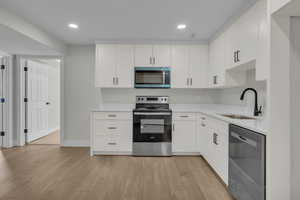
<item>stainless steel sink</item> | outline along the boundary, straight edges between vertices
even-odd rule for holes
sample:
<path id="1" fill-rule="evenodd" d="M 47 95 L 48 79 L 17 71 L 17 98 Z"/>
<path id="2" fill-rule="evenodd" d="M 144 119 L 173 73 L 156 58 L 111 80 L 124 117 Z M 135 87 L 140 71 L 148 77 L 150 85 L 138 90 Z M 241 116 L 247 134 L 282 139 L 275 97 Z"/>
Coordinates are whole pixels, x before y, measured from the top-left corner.
<path id="1" fill-rule="evenodd" d="M 222 116 L 234 119 L 249 120 L 256 120 L 256 118 L 243 115 L 231 114 L 219 114 Z"/>

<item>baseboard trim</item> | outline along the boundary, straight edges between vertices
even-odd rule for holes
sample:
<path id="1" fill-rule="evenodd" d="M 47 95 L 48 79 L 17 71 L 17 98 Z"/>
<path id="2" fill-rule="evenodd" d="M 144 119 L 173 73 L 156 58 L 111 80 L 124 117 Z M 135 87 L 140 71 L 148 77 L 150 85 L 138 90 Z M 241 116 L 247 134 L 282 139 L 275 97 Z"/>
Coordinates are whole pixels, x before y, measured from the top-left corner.
<path id="1" fill-rule="evenodd" d="M 131 156 L 132 154 L 132 152 L 117 152 L 103 151 L 94 151 L 93 150 L 92 155 L 118 155 Z"/>
<path id="2" fill-rule="evenodd" d="M 66 147 L 89 147 L 90 145 L 90 141 L 88 140 L 64 140 L 61 144 L 61 146 Z"/>
<path id="3" fill-rule="evenodd" d="M 176 156 L 199 156 L 202 155 L 198 152 L 173 152 L 173 155 Z"/>

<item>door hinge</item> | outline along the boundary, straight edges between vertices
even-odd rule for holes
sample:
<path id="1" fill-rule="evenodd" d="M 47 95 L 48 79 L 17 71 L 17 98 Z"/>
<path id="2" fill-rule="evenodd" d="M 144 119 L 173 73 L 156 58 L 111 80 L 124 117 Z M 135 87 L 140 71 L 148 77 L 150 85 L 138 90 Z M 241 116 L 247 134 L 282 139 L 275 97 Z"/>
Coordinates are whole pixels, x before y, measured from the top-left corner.
<path id="1" fill-rule="evenodd" d="M 24 67 L 24 71 L 27 72 L 28 71 L 28 67 Z"/>
<path id="2" fill-rule="evenodd" d="M 24 102 L 27 103 L 28 102 L 28 98 L 24 98 Z"/>
<path id="3" fill-rule="evenodd" d="M 5 136 L 5 132 L 3 131 L 1 131 L 0 134 L 0 136 Z"/>
<path id="4" fill-rule="evenodd" d="M 1 98 L 0 101 L 1 103 L 5 103 L 5 98 Z"/>
<path id="5" fill-rule="evenodd" d="M 24 133 L 28 133 L 28 129 L 24 129 Z"/>
<path id="6" fill-rule="evenodd" d="M 5 69 L 5 65 L 1 65 L 1 70 L 4 70 Z"/>

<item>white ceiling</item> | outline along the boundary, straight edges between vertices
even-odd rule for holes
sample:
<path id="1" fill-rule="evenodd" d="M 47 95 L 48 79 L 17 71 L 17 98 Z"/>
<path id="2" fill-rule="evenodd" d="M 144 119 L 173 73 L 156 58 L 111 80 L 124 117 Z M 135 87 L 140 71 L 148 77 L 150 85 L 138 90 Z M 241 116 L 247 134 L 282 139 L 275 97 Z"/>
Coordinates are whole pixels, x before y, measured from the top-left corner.
<path id="1" fill-rule="evenodd" d="M 201 40 L 207 40 L 227 21 L 257 0 L 26 0 L 22 1 L 18 0 L 0 0 L 0 6 L 11 11 L 43 29 L 47 32 L 68 43 L 75 44 L 86 44 L 93 43 L 97 40 L 191 40 L 191 34 L 196 36 L 192 39 Z M 70 30 L 66 25 L 71 22 L 78 23 L 80 27 L 79 30 Z M 188 27 L 185 31 L 180 31 L 175 28 L 178 23 L 186 23 Z"/>

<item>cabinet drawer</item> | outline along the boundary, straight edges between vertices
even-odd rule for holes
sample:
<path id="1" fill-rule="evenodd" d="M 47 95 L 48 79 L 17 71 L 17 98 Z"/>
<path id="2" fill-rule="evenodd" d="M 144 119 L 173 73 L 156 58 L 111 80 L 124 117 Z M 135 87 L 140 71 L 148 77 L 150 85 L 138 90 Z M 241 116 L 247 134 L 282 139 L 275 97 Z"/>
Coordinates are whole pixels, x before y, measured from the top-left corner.
<path id="1" fill-rule="evenodd" d="M 110 120 L 94 120 L 94 127 L 95 135 L 101 135 L 106 136 L 114 134 L 120 133 L 120 128 L 118 123 L 116 122 L 118 121 Z"/>
<path id="2" fill-rule="evenodd" d="M 112 120 L 117 119 L 115 120 L 124 119 L 131 119 L 132 117 L 132 113 L 130 112 L 96 112 L 98 113 L 94 113 L 94 119 L 98 120 L 98 119 L 102 120 L 100 119 L 104 119 L 108 120 L 106 119 Z"/>
<path id="3" fill-rule="evenodd" d="M 196 113 L 174 113 L 174 120 L 196 120 Z"/>
<path id="4" fill-rule="evenodd" d="M 99 151 L 119 151 L 120 141 L 119 137 L 115 135 L 116 136 L 95 136 L 94 145 L 94 150 Z"/>

